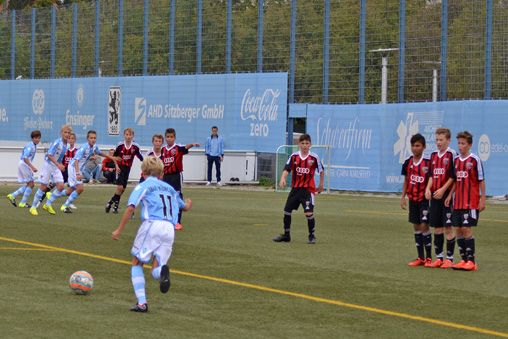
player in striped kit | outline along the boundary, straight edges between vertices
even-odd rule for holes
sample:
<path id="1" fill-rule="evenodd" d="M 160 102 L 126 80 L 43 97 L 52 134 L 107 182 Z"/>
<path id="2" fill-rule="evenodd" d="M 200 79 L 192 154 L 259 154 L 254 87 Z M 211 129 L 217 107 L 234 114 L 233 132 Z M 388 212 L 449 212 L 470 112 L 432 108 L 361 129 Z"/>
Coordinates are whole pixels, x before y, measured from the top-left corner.
<path id="1" fill-rule="evenodd" d="M 436 261 L 430 264 L 426 263 L 425 267 L 438 268 L 451 268 L 453 265 L 455 242 L 456 242 L 455 235 L 452 226 L 452 216 L 451 206 L 445 206 L 445 200 L 449 195 L 453 185 L 455 176 L 454 169 L 454 161 L 457 156 L 457 152 L 449 147 L 451 139 L 451 133 L 449 129 L 441 127 L 437 129 L 435 133 L 437 150 L 431 153 L 431 161 L 429 171 L 429 180 L 427 185 L 425 194 L 427 200 L 430 200 L 430 208 L 429 212 L 430 226 L 434 228 L 434 245 L 436 256 Z M 443 248 L 445 235 L 446 237 L 446 260 L 444 260 Z"/>
<path id="2" fill-rule="evenodd" d="M 116 170 L 116 182 L 117 188 L 113 197 L 108 201 L 105 210 L 108 214 L 113 205 L 113 213 L 118 213 L 118 209 L 121 196 L 125 190 L 128 182 L 131 167 L 135 157 L 138 157 L 141 162 L 143 159 L 139 144 L 138 144 L 132 140 L 134 136 L 134 131 L 131 127 L 124 130 L 124 136 L 125 140 L 118 143 L 114 155 L 123 159 L 117 163 Z"/>
<path id="3" fill-rule="evenodd" d="M 452 190 L 455 194 L 453 201 L 452 223 L 456 227 L 458 247 L 462 260 L 453 266 L 453 269 L 457 269 L 471 271 L 477 271 L 477 266 L 475 259 L 475 239 L 471 228 L 478 226 L 479 213 L 486 209 L 486 198 L 484 174 L 482 162 L 478 156 L 470 152 L 473 142 L 473 135 L 467 131 L 457 133 L 458 144 L 458 148 L 460 156 L 455 159 L 455 184 Z M 445 203 L 450 204 L 450 196 Z"/>
<path id="4" fill-rule="evenodd" d="M 315 203 L 315 192 L 322 193 L 324 185 L 324 169 L 322 163 L 317 154 L 310 151 L 311 143 L 311 138 L 309 134 L 302 134 L 299 139 L 299 143 L 300 151 L 292 154 L 289 158 L 284 168 L 279 185 L 282 190 L 286 187 L 286 179 L 290 172 L 293 171 L 291 187 L 291 191 L 288 196 L 284 210 L 284 216 L 283 220 L 284 226 L 284 233 L 272 240 L 276 242 L 290 242 L 291 238 L 290 234 L 291 218 L 292 211 L 298 209 L 301 204 L 307 219 L 309 235 L 308 238 L 308 244 L 315 244 L 316 240 L 314 233 L 315 231 L 315 219 L 313 211 Z M 316 190 L 314 179 L 314 175 L 316 171 L 320 174 L 320 183 Z"/>
<path id="5" fill-rule="evenodd" d="M 408 264 L 410 266 L 423 266 L 427 263 L 432 263 L 432 240 L 431 233 L 429 229 L 429 202 L 425 198 L 425 191 L 428 181 L 428 173 L 430 165 L 430 157 L 422 153 L 426 147 L 426 142 L 424 136 L 418 133 L 412 136 L 410 140 L 413 155 L 407 158 L 403 164 L 401 173 L 405 178 L 402 190 L 401 206 L 403 210 L 407 209 L 405 196 L 409 197 L 409 222 L 413 224 L 415 241 L 418 254 L 418 258 Z"/>
<path id="6" fill-rule="evenodd" d="M 37 172 L 37 168 L 34 167 L 32 163 L 36 153 L 38 144 L 39 144 L 41 137 L 41 132 L 37 130 L 31 131 L 31 142 L 24 147 L 18 165 L 18 182 L 26 185 L 20 188 L 7 196 L 7 197 L 14 207 L 17 207 L 15 199 L 17 195 L 23 195 L 22 199 L 19 204 L 19 207 L 22 208 L 26 206 L 31 207 L 25 203 L 32 191 L 34 186 L 34 172 Z"/>
<path id="7" fill-rule="evenodd" d="M 169 184 L 179 193 L 181 198 L 183 198 L 182 188 L 183 180 L 183 155 L 188 154 L 188 150 L 193 147 L 199 147 L 200 143 L 191 143 L 184 146 L 176 143 L 176 131 L 172 127 L 165 130 L 165 138 L 167 145 L 162 148 L 162 160 L 164 164 L 164 170 L 163 181 Z M 177 230 L 182 230 L 181 219 L 182 213 L 180 210 L 177 223 L 174 228 Z"/>

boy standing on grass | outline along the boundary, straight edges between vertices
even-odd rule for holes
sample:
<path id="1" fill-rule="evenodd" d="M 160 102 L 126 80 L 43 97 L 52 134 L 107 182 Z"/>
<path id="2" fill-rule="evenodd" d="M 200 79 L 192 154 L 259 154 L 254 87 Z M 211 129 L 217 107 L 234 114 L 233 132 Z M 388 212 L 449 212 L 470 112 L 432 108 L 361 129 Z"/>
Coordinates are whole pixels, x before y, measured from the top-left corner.
<path id="1" fill-rule="evenodd" d="M 428 222 L 429 202 L 425 198 L 425 191 L 428 181 L 428 173 L 430 165 L 430 157 L 422 153 L 426 147 L 426 141 L 422 134 L 416 134 L 411 137 L 411 150 L 413 155 L 407 158 L 403 164 L 401 173 L 405 178 L 402 190 L 401 207 L 405 210 L 407 209 L 405 196 L 409 197 L 409 222 L 413 224 L 415 241 L 418 254 L 418 258 L 408 264 L 410 266 L 423 266 L 432 263 L 432 257 L 431 253 L 432 247 L 432 240 Z"/>
<path id="2" fill-rule="evenodd" d="M 186 211 L 193 205 L 190 199 L 183 201 L 174 188 L 159 179 L 163 174 L 164 165 L 160 159 L 154 156 L 147 156 L 142 162 L 141 167 L 145 180 L 137 185 L 130 195 L 127 208 L 117 229 L 112 232 L 112 239 L 117 240 L 124 227 L 137 206 L 141 203 L 142 208 L 141 213 L 142 223 L 139 228 L 131 252 L 133 256 L 131 271 L 131 278 L 137 300 L 136 305 L 129 310 L 137 312 L 149 312 L 145 292 L 145 279 L 143 271 L 143 265 L 149 262 L 153 255 L 152 277 L 160 282 L 160 291 L 165 294 L 170 288 L 169 270 L 167 263 L 171 256 L 174 239 L 174 226 L 178 219 L 178 213 L 180 209 Z"/>
<path id="3" fill-rule="evenodd" d="M 118 213 L 118 209 L 121 196 L 125 190 L 128 182 L 130 172 L 135 155 L 142 161 L 143 157 L 141 153 L 140 146 L 132 140 L 134 136 L 134 131 L 131 127 L 124 130 L 124 136 L 125 140 L 118 143 L 114 155 L 122 159 L 116 164 L 116 180 L 117 188 L 115 194 L 107 203 L 105 210 L 108 214 L 113 205 L 113 213 Z"/>
<path id="4" fill-rule="evenodd" d="M 72 127 L 68 125 L 62 125 L 60 133 L 61 137 L 54 141 L 50 147 L 45 157 L 45 161 L 41 170 L 38 181 L 40 186 L 34 197 L 33 203 L 29 211 L 33 215 L 38 215 L 36 204 L 45 193 L 45 191 L 49 183 L 52 182 L 56 184 L 56 190 L 51 194 L 55 199 L 61 195 L 65 188 L 64 185 L 64 181 L 62 173 L 65 169 L 62 162 L 68 146 L 68 139 L 72 131 Z M 43 209 L 47 211 L 51 214 L 55 214 L 55 213 L 51 206 L 43 205 Z"/>
<path id="5" fill-rule="evenodd" d="M 162 159 L 162 147 L 164 139 L 162 135 L 160 134 L 155 134 L 152 138 L 152 142 L 153 148 L 147 151 L 146 155 L 144 156 L 154 156 Z M 144 181 L 144 176 L 142 172 L 141 175 L 140 182 Z"/>
<path id="6" fill-rule="evenodd" d="M 181 198 L 183 198 L 182 188 L 183 178 L 182 171 L 183 173 L 183 155 L 188 154 L 188 150 L 193 147 L 199 147 L 200 143 L 191 143 L 184 146 L 179 144 L 175 144 L 176 136 L 176 131 L 172 127 L 165 130 L 165 138 L 167 145 L 162 150 L 162 160 L 164 164 L 164 172 L 163 181 L 169 184 L 179 193 Z M 181 219 L 181 210 L 178 216 L 177 224 L 175 224 L 175 230 L 182 230 Z"/>
<path id="7" fill-rule="evenodd" d="M 31 142 L 24 147 L 22 153 L 18 166 L 18 182 L 26 185 L 6 196 L 14 207 L 17 207 L 15 199 L 17 195 L 24 194 L 19 204 L 20 209 L 30 205 L 26 205 L 26 201 L 29 197 L 34 187 L 34 174 L 37 170 L 32 163 L 36 153 L 38 144 L 41 138 L 41 132 L 37 130 L 31 131 Z"/>
<path id="8" fill-rule="evenodd" d="M 324 168 L 317 154 L 310 151 L 311 143 L 311 138 L 309 134 L 302 134 L 299 139 L 299 143 L 300 151 L 292 154 L 289 158 L 284 168 L 279 185 L 281 189 L 286 189 L 286 178 L 293 169 L 293 173 L 291 186 L 292 188 L 288 196 L 284 210 L 284 216 L 283 220 L 284 226 L 284 233 L 272 240 L 276 242 L 290 242 L 291 238 L 290 236 L 291 216 L 293 210 L 297 210 L 301 204 L 307 219 L 309 235 L 308 238 L 308 244 L 315 244 L 316 240 L 314 235 L 315 229 L 315 220 L 313 211 L 315 203 L 315 195 L 316 189 L 314 179 L 314 175 L 316 171 L 320 174 L 320 182 L 316 192 L 320 193 L 323 191 L 324 183 Z"/>
<path id="9" fill-rule="evenodd" d="M 476 155 L 470 152 L 473 142 L 473 135 L 467 131 L 457 133 L 459 155 L 455 160 L 455 184 L 452 190 L 455 194 L 453 203 L 452 222 L 456 228 L 458 248 L 462 259 L 459 263 L 453 265 L 452 269 L 457 269 L 471 271 L 476 271 L 477 267 L 475 260 L 475 239 L 470 228 L 478 226 L 479 213 L 485 210 L 486 204 L 486 198 L 484 174 L 483 167 L 480 158 Z M 450 195 L 444 203 L 448 206 L 451 200 Z"/>
<path id="10" fill-rule="evenodd" d="M 84 188 L 81 174 L 88 160 L 95 154 L 103 156 L 110 159 L 116 163 L 120 158 L 116 157 L 112 157 L 101 151 L 97 145 L 96 146 L 97 135 L 94 130 L 90 130 L 87 134 L 87 142 L 85 143 L 79 148 L 74 157 L 69 163 L 68 168 L 68 185 L 69 187 L 65 193 L 68 197 L 65 203 L 61 206 L 61 210 L 65 213 L 72 213 L 69 207 L 78 196 L 83 192 Z M 52 194 L 48 200 L 47 205 L 51 205 L 54 201 Z"/>
<path id="11" fill-rule="evenodd" d="M 454 249 L 456 240 L 454 232 L 452 228 L 452 215 L 451 206 L 445 206 L 445 200 L 449 196 L 454 180 L 454 161 L 457 156 L 457 152 L 449 147 L 451 139 L 451 133 L 449 129 L 441 127 L 435 131 L 437 151 L 432 152 L 429 170 L 429 178 L 425 193 L 426 200 L 430 200 L 430 208 L 429 212 L 430 226 L 434 228 L 434 245 L 436 256 L 436 261 L 430 264 L 426 263 L 424 266 L 434 268 L 451 268 L 453 265 Z M 446 237 L 446 260 L 444 260 L 443 248 L 445 235 Z"/>

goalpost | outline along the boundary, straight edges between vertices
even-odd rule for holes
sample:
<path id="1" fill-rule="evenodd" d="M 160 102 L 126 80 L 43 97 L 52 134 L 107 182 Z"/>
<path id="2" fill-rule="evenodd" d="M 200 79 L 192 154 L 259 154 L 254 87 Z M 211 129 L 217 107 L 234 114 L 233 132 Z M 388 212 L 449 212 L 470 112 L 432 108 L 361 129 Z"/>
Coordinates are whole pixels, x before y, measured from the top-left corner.
<path id="1" fill-rule="evenodd" d="M 279 182 L 286 163 L 290 155 L 300 150 L 298 145 L 282 145 L 278 147 L 276 154 L 276 173 L 275 184 L 276 192 L 288 192 L 291 188 L 291 184 L 292 172 L 287 176 L 286 181 L 287 184 L 285 189 L 281 189 L 279 186 Z M 330 192 L 330 181 L 329 177 L 330 169 L 330 147 L 327 145 L 313 145 L 310 150 L 318 155 L 323 164 L 325 176 L 324 181 L 324 190 L 328 195 Z M 320 182 L 318 173 L 316 171 L 314 179 L 317 187 Z"/>

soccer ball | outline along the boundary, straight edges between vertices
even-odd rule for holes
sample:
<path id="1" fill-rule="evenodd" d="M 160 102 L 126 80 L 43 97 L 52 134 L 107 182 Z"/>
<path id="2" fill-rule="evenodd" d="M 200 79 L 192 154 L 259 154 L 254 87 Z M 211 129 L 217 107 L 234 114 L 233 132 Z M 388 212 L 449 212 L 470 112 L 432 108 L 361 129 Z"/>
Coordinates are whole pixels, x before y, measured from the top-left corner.
<path id="1" fill-rule="evenodd" d="M 91 290 L 93 286 L 93 278 L 89 272 L 83 271 L 77 271 L 72 274 L 70 278 L 70 286 L 73 292 L 74 293 L 80 295 L 84 295 L 88 294 Z"/>

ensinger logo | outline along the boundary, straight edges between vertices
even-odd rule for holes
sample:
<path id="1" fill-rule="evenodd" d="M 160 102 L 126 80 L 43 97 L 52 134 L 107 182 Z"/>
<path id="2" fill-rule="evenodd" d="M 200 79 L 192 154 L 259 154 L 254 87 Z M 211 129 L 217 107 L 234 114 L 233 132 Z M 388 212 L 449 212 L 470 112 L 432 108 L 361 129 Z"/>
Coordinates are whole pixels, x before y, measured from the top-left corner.
<path id="1" fill-rule="evenodd" d="M 478 144 L 478 153 L 480 157 L 481 160 L 484 161 L 488 160 L 491 150 L 491 144 L 488 135 L 484 134 L 480 137 Z"/>
<path id="2" fill-rule="evenodd" d="M 297 167 L 296 170 L 296 172 L 302 174 L 306 174 L 310 173 L 310 169 L 306 168 Z"/>
<path id="3" fill-rule="evenodd" d="M 44 91 L 41 89 L 36 89 L 33 94 L 32 103 L 33 110 L 34 114 L 38 114 L 42 115 L 44 111 L 45 101 Z"/>
<path id="4" fill-rule="evenodd" d="M 146 124 L 146 98 L 141 97 L 137 97 L 136 99 L 135 97 L 135 120 L 137 124 L 138 125 L 145 126 Z"/>
<path id="5" fill-rule="evenodd" d="M 423 183 L 425 178 L 421 176 L 413 175 L 412 174 L 410 178 L 412 182 Z"/>

